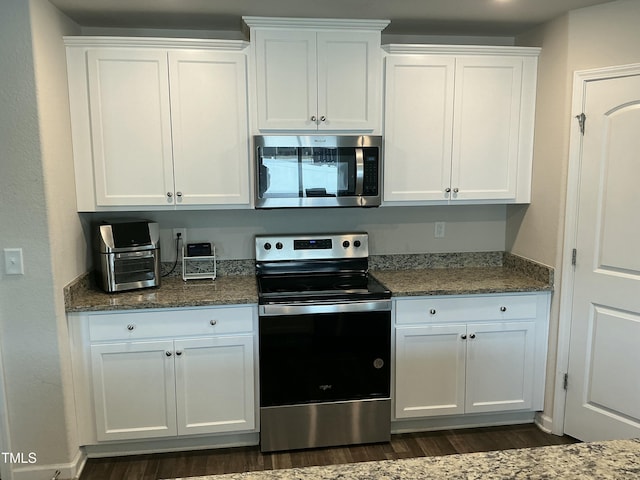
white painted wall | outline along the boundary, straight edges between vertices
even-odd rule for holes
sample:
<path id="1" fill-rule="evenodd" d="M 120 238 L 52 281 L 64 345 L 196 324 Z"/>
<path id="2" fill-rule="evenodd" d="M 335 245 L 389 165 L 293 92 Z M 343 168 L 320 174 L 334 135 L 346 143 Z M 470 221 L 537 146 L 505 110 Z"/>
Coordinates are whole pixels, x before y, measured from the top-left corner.
<path id="1" fill-rule="evenodd" d="M 70 216 L 74 211 L 74 194 L 63 193 L 69 186 L 70 145 L 68 129 L 68 102 L 65 98 L 64 52 L 60 36 L 69 31 L 70 23 L 56 13 L 47 0 L 3 0 L 0 7 L 0 189 L 4 198 L 0 204 L 0 248 L 23 247 L 25 272 L 23 276 L 7 276 L 0 272 L 0 330 L 10 448 L 12 452 L 34 452 L 37 463 L 12 465 L 11 474 L 14 479 L 34 479 L 51 478 L 56 469 L 64 470 L 77 455 L 78 449 L 74 436 L 75 414 L 71 399 L 67 335 L 61 287 L 86 267 L 84 256 L 78 263 L 76 255 L 69 255 L 69 249 L 77 246 L 77 241 L 57 252 L 65 242 L 78 237 L 79 227 Z"/>
<path id="2" fill-rule="evenodd" d="M 302 233 L 322 233 L 338 231 L 367 231 L 370 236 L 370 254 L 376 254 L 502 251 L 505 247 L 505 219 L 506 207 L 502 205 L 479 206 L 393 207 L 383 207 L 372 209 L 320 209 L 248 210 L 169 212 L 143 212 L 126 216 L 149 219 L 159 222 L 161 229 L 161 244 L 163 261 L 171 261 L 176 258 L 171 228 L 187 228 L 187 242 L 208 241 L 216 244 L 216 252 L 220 259 L 255 259 L 253 239 L 256 234 Z M 434 224 L 437 220 L 446 222 L 444 238 L 434 239 Z M 98 219 L 121 218 L 124 215 L 85 214 L 87 218 Z"/>
<path id="3" fill-rule="evenodd" d="M 563 251 L 565 206 L 566 202 L 569 136 L 575 124 L 570 111 L 574 71 L 640 62 L 640 3 L 636 0 L 620 0 L 602 5 L 575 10 L 516 40 L 519 45 L 543 46 L 539 64 L 538 93 L 534 153 L 534 166 L 532 204 L 526 209 L 508 207 L 506 248 L 515 253 L 552 266 L 556 269 L 556 287 L 552 302 L 547 383 L 544 414 L 550 422 L 556 383 L 555 369 L 559 318 L 559 293 Z"/>

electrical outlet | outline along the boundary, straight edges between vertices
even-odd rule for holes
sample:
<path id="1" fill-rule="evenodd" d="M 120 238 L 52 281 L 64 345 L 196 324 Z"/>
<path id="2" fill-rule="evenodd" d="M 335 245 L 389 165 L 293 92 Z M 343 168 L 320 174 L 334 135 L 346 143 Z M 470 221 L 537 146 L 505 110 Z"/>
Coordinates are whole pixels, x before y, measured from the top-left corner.
<path id="1" fill-rule="evenodd" d="M 5 266 L 5 273 L 8 275 L 24 275 L 24 269 L 22 248 L 4 248 Z"/>
<path id="2" fill-rule="evenodd" d="M 173 234 L 173 238 L 174 242 L 179 233 L 180 234 L 181 242 L 181 247 L 187 244 L 187 229 L 185 228 L 175 228 L 172 230 Z"/>
<path id="3" fill-rule="evenodd" d="M 434 235 L 435 238 L 444 238 L 445 236 L 445 222 L 435 222 Z"/>

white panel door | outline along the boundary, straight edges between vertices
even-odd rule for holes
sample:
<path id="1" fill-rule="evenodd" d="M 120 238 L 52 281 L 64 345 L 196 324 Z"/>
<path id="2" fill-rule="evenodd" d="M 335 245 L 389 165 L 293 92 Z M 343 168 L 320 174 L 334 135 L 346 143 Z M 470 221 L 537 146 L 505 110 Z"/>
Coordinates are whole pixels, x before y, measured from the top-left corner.
<path id="1" fill-rule="evenodd" d="M 516 199 L 517 171 L 519 147 L 521 98 L 523 58 L 480 56 L 476 57 L 461 57 L 456 60 L 456 77 L 451 189 L 451 200 Z"/>
<path id="2" fill-rule="evenodd" d="M 177 205 L 192 205 L 249 204 L 249 151 L 247 95 L 246 58 L 245 53 L 225 52 L 171 51 L 169 56 L 176 201 Z"/>
<path id="3" fill-rule="evenodd" d="M 251 430 L 255 428 L 255 403 L 253 353 L 253 335 L 240 335 L 236 336 L 195 339 L 175 340 L 176 354 L 176 396 L 179 434 L 193 434 L 227 432 Z"/>
<path id="4" fill-rule="evenodd" d="M 453 117 L 455 59 L 451 57 L 431 56 L 396 56 L 386 58 L 385 114 L 384 195 L 384 201 L 402 201 L 449 200 L 446 191 L 451 181 L 451 160 Z"/>
<path id="5" fill-rule="evenodd" d="M 168 70 L 166 53 L 154 50 L 103 48 L 89 50 L 87 54 L 89 99 L 96 206 L 161 205 L 173 204 L 173 197 L 166 195 L 173 192 L 173 166 L 171 136 Z"/>
<path id="6" fill-rule="evenodd" d="M 640 222 L 637 215 L 640 210 L 640 194 L 638 189 L 640 136 L 640 75 L 587 81 L 583 96 L 586 121 L 582 149 L 577 228 L 577 262 L 575 270 L 570 342 L 568 382 L 564 429 L 566 433 L 585 441 L 640 437 L 640 299 Z"/>
<path id="7" fill-rule="evenodd" d="M 93 393 L 98 440 L 120 440 L 174 436 L 177 432 L 176 422 L 173 341 L 149 341 L 91 345 L 91 364 L 93 383 Z"/>
<path id="8" fill-rule="evenodd" d="M 535 321 L 486 324 L 469 324 L 467 331 L 467 367 L 465 413 L 471 413 L 517 410 L 528 410 L 532 408 L 535 364 Z"/>
<path id="9" fill-rule="evenodd" d="M 401 327 L 396 330 L 395 418 L 405 418 L 460 414 L 464 413 L 465 379 L 465 325 L 454 324 L 452 325 L 435 325 L 415 327 Z"/>
<path id="10" fill-rule="evenodd" d="M 379 128 L 381 98 L 379 73 L 381 60 L 380 37 L 378 33 L 354 33 L 341 32 L 317 33 L 318 92 L 317 122 L 319 130 L 360 130 L 369 131 Z"/>
<path id="11" fill-rule="evenodd" d="M 316 49 L 316 33 L 312 31 L 272 30 L 257 30 L 255 32 L 257 99 L 258 128 L 262 130 L 276 129 L 317 130 L 316 118 L 317 114 L 317 72 Z"/>

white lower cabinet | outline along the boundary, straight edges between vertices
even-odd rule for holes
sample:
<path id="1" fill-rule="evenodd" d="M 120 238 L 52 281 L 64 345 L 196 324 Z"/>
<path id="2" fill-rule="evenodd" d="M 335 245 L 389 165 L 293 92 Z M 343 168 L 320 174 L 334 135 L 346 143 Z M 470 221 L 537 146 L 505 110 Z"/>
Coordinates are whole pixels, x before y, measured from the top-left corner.
<path id="1" fill-rule="evenodd" d="M 253 431 L 256 426 L 255 376 L 254 372 L 255 342 L 255 307 L 236 307 L 149 311 L 132 313 L 100 314 L 82 316 L 79 321 L 85 323 L 84 334 L 86 340 L 85 357 L 91 363 L 85 370 L 87 408 L 93 412 L 95 441 L 147 439 L 197 434 L 211 434 Z"/>
<path id="2" fill-rule="evenodd" d="M 395 419 L 401 419 L 480 413 L 541 410 L 543 400 L 549 294 L 544 293 L 523 295 L 483 295 L 396 299 L 395 312 Z"/>

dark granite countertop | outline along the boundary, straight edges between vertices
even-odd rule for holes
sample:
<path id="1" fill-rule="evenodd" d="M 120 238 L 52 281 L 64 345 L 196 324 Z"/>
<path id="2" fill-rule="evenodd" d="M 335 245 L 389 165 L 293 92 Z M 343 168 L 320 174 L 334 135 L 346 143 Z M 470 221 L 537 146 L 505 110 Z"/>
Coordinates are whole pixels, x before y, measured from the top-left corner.
<path id="1" fill-rule="evenodd" d="M 551 284 L 506 267 L 469 267 L 444 269 L 446 268 L 399 270 L 373 271 L 372 274 L 389 289 L 392 291 L 394 297 L 429 295 L 482 294 L 520 292 L 547 291 L 551 290 Z"/>
<path id="2" fill-rule="evenodd" d="M 497 252 L 482 253 L 397 255 L 375 256 L 370 261 L 372 275 L 393 292 L 393 296 L 444 295 L 550 291 L 553 287 L 553 271 L 549 268 L 514 255 Z M 232 274 L 220 275 L 214 280 L 191 280 L 184 282 L 180 276 L 164 277 L 160 287 L 133 291 L 108 294 L 96 288 L 88 274 L 81 277 L 65 288 L 65 304 L 67 312 L 104 311 L 155 308 L 170 308 L 242 304 L 258 304 L 257 288 L 251 260 L 224 266 Z"/>
<path id="3" fill-rule="evenodd" d="M 214 280 L 195 280 L 183 281 L 181 277 L 169 277 L 162 279 L 160 287 L 111 294 L 100 291 L 87 280 L 70 288 L 65 295 L 66 312 L 129 310 L 134 309 L 189 307 L 237 304 L 257 304 L 257 289 L 254 275 L 232 275 L 219 277 Z"/>

